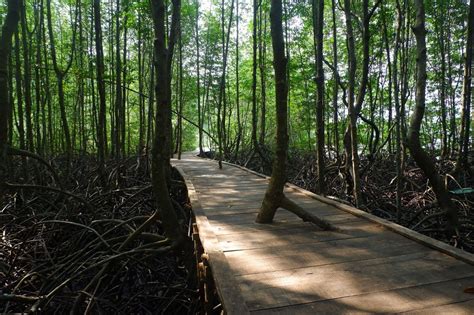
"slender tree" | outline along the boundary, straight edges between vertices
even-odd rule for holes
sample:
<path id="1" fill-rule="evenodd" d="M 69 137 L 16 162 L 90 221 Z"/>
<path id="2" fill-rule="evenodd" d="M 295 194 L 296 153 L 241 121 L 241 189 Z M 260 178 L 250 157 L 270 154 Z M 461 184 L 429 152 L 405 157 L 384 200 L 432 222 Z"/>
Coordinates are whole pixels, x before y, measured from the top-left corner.
<path id="1" fill-rule="evenodd" d="M 20 25 L 21 25 L 22 50 L 23 54 L 23 75 L 24 73 L 23 80 L 25 107 L 26 137 L 27 143 L 27 147 L 30 152 L 34 151 L 33 129 L 32 118 L 32 102 L 31 83 L 30 46 L 31 38 L 30 33 L 28 29 L 26 9 L 25 1 L 21 1 Z"/>
<path id="2" fill-rule="evenodd" d="M 195 0 L 196 13 L 195 20 L 195 26 L 194 31 L 195 31 L 196 57 L 196 69 L 197 83 L 196 81 L 197 87 L 197 103 L 198 125 L 198 137 L 199 155 L 203 155 L 204 151 L 203 150 L 203 130 L 202 132 L 203 126 L 202 118 L 201 99 L 201 87 L 200 64 L 200 52 L 199 29 L 199 25 L 200 9 L 199 0 Z"/>
<path id="3" fill-rule="evenodd" d="M 65 150 L 68 157 L 68 161 L 70 161 L 72 153 L 72 146 L 70 129 L 67 116 L 66 103 L 64 89 L 64 84 L 65 78 L 70 70 L 72 65 L 75 49 L 77 22 L 77 11 L 73 27 L 71 50 L 68 60 L 65 67 L 61 68 L 60 62 L 58 60 L 55 39 L 55 34 L 52 22 L 51 1 L 47 1 L 47 19 L 48 31 L 50 42 L 51 52 L 51 56 L 53 64 L 53 68 L 56 75 L 58 92 L 59 103 L 61 122 L 64 132 Z"/>
<path id="4" fill-rule="evenodd" d="M 271 30 L 273 53 L 273 64 L 275 76 L 276 113 L 277 129 L 276 141 L 277 145 L 276 150 L 276 157 L 273 164 L 272 175 L 256 220 L 257 223 L 271 223 L 278 207 L 282 207 L 294 213 L 306 221 L 310 221 L 324 229 L 335 229 L 332 225 L 325 221 L 307 212 L 285 196 L 283 191 L 286 181 L 286 176 L 288 141 L 288 110 L 287 106 L 288 100 L 287 96 L 288 92 L 287 69 L 287 59 L 285 56 L 285 43 L 283 35 L 282 14 L 282 0 L 272 0 L 271 5 Z"/>
<path id="5" fill-rule="evenodd" d="M 227 72 L 228 56 L 230 36 L 230 32 L 233 18 L 234 4 L 235 0 L 232 0 L 230 10 L 230 17 L 228 27 L 226 32 L 225 27 L 225 18 L 224 1 L 222 1 L 221 15 L 222 37 L 222 64 L 223 64 L 219 87 L 217 125 L 219 148 L 219 168 L 222 169 L 222 164 L 223 154 L 227 155 L 226 149 L 225 138 L 225 134 L 226 130 L 225 126 L 226 108 L 227 101 L 226 100 L 226 95 L 225 91 L 226 87 L 226 78 Z"/>
<path id="6" fill-rule="evenodd" d="M 241 143 L 242 133 L 243 128 L 242 126 L 241 117 L 240 94 L 240 75 L 239 71 L 240 65 L 239 35 L 239 25 L 240 21 L 239 8 L 239 0 L 236 0 L 236 29 L 235 52 L 235 75 L 236 93 L 237 129 L 237 134 L 235 147 L 235 151 L 234 153 L 236 158 L 238 156 Z"/>
<path id="7" fill-rule="evenodd" d="M 116 157 L 120 157 L 121 151 L 121 146 L 124 139 L 121 138 L 122 132 L 122 128 L 126 128 L 122 124 L 122 107 L 123 103 L 122 84 L 122 69 L 121 46 L 121 25 L 120 20 L 121 0 L 116 0 L 115 25 L 115 61 L 114 59 L 115 67 L 115 101 L 114 108 L 115 114 L 114 119 L 115 125 L 112 132 L 113 143 L 112 154 Z"/>
<path id="8" fill-rule="evenodd" d="M 339 160 L 339 130 L 338 125 L 339 119 L 338 106 L 339 84 L 337 83 L 338 71 L 338 52 L 337 39 L 336 8 L 336 4 L 335 0 L 331 0 L 332 6 L 331 5 L 332 13 L 332 31 L 333 43 L 332 47 L 333 51 L 333 79 L 334 77 L 332 100 L 333 119 L 334 127 L 334 138 L 335 148 L 337 160 Z"/>
<path id="9" fill-rule="evenodd" d="M 261 0 L 259 7 L 258 32 L 258 55 L 260 75 L 260 134 L 259 141 L 260 145 L 265 146 L 265 138 L 267 130 L 266 123 L 267 102 L 266 101 L 266 43 L 267 21 L 266 15 L 264 15 L 263 10 L 262 0 Z"/>
<path id="10" fill-rule="evenodd" d="M 316 63 L 315 62 L 316 82 L 316 134 L 317 144 L 316 148 L 318 184 L 316 188 L 317 193 L 324 194 L 326 189 L 324 176 L 325 174 L 325 151 L 324 115 L 325 97 L 324 79 L 323 58 L 324 60 L 323 51 L 323 46 L 324 4 L 324 0 L 312 0 L 313 24 L 313 28 Z"/>
<path id="11" fill-rule="evenodd" d="M 101 0 L 94 0 L 93 4 L 94 30 L 95 38 L 96 62 L 97 89 L 99 96 L 99 109 L 98 114 L 97 135 L 99 168 L 99 172 L 103 178 L 105 174 L 105 161 L 107 153 L 107 143 L 106 110 L 106 90 L 104 76 L 105 71 L 104 60 L 104 56 L 102 38 L 101 9 Z"/>
<path id="12" fill-rule="evenodd" d="M 402 192 L 403 163 L 402 154 L 403 150 L 402 143 L 402 121 L 400 103 L 400 92 L 398 79 L 398 59 L 403 21 L 403 13 L 399 0 L 397 0 L 397 26 L 395 38 L 393 57 L 393 63 L 391 71 L 394 90 L 394 96 L 396 116 L 396 166 L 397 173 L 396 194 L 397 222 L 400 222 L 401 218 L 401 206 L 402 202 L 401 198 Z"/>
<path id="13" fill-rule="evenodd" d="M 15 77 L 16 81 L 17 109 L 16 115 L 17 117 L 17 127 L 19 138 L 19 143 L 20 149 L 25 150 L 26 148 L 25 130 L 24 123 L 23 89 L 22 88 L 23 84 L 23 80 L 21 64 L 20 49 L 20 38 L 19 33 L 20 32 L 16 31 L 14 36 L 15 46 Z"/>
<path id="14" fill-rule="evenodd" d="M 416 18 L 415 23 L 412 29 L 416 40 L 416 64 L 417 68 L 416 75 L 416 106 L 412 115 L 408 136 L 408 143 L 411 154 L 418 165 L 423 171 L 432 186 L 437 198 L 438 204 L 446 213 L 448 223 L 447 228 L 448 233 L 452 235 L 457 233 L 458 223 L 458 219 L 456 207 L 452 202 L 449 194 L 445 187 L 441 178 L 437 172 L 433 161 L 422 147 L 420 139 L 420 129 L 425 112 L 426 86 L 427 77 L 426 66 L 427 62 L 426 41 L 425 15 L 424 0 L 415 0 L 414 4 L 415 6 Z"/>
<path id="15" fill-rule="evenodd" d="M 357 127 L 357 110 L 355 102 L 355 91 L 356 87 L 355 83 L 357 62 L 356 57 L 356 52 L 354 35 L 352 21 L 351 3 L 350 0 L 344 0 L 344 10 L 346 21 L 347 35 L 348 65 L 349 63 L 348 72 L 348 109 L 349 123 L 345 138 L 346 158 L 346 168 L 350 169 L 351 171 L 352 182 L 348 181 L 349 187 L 348 192 L 352 191 L 356 207 L 360 205 L 361 201 L 360 195 L 361 191 L 360 187 L 359 168 L 358 142 Z"/>
<path id="16" fill-rule="evenodd" d="M 258 142 L 257 134 L 258 128 L 258 120 L 257 97 L 257 74 L 258 60 L 257 62 L 258 55 L 257 48 L 258 40 L 257 35 L 258 25 L 258 12 L 260 4 L 259 4 L 258 0 L 253 0 L 253 20 L 252 33 L 253 31 L 252 40 L 253 57 L 252 68 L 252 132 L 251 134 L 253 147 L 255 151 L 261 155 L 260 146 Z"/>
<path id="17" fill-rule="evenodd" d="M 7 5 L 7 14 L 4 20 L 0 36 L 0 202 L 3 198 L 3 193 L 1 185 L 4 182 L 7 170 L 6 160 L 7 148 L 9 136 L 10 120 L 12 109 L 10 96 L 9 75 L 9 70 L 8 63 L 10 59 L 10 54 L 12 46 L 12 38 L 17 29 L 18 24 L 20 17 L 20 7 L 22 1 L 12 0 L 8 0 Z"/>
<path id="18" fill-rule="evenodd" d="M 165 26 L 166 12 L 165 4 L 163 0 L 152 0 L 151 5 L 152 17 L 155 35 L 154 50 L 155 58 L 154 62 L 156 70 L 155 75 L 156 114 L 155 119 L 155 137 L 153 141 L 152 162 L 152 181 L 153 191 L 159 210 L 152 218 L 154 220 L 158 219 L 158 214 L 161 219 L 166 236 L 171 240 L 178 243 L 182 238 L 182 234 L 180 230 L 176 213 L 174 209 L 169 195 L 167 175 L 168 173 L 170 153 L 170 133 L 168 129 L 169 125 L 171 110 L 170 94 L 171 92 L 170 69 L 172 54 L 173 42 L 169 42 L 167 49 L 166 42 L 166 30 Z M 180 0 L 173 0 L 173 9 L 171 30 L 177 30 L 177 23 L 179 23 L 180 11 Z M 171 41 L 176 39 L 176 34 L 168 38 Z"/>
<path id="19" fill-rule="evenodd" d="M 459 153 L 456 167 L 458 171 L 463 168 L 474 173 L 474 170 L 469 170 L 468 161 L 470 132 L 471 114 L 472 84 L 473 61 L 474 55 L 474 2 L 471 0 L 469 8 L 467 33 L 464 63 L 464 74 L 463 83 L 462 104 L 461 129 L 459 139 L 460 139 L 459 146 Z"/>

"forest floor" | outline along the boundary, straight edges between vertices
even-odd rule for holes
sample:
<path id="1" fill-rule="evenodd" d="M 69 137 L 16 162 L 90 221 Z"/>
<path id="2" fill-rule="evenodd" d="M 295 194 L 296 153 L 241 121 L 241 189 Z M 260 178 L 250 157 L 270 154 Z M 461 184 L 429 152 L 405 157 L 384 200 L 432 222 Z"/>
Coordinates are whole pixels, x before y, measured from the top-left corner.
<path id="1" fill-rule="evenodd" d="M 162 238 L 163 232 L 159 221 L 129 247 L 119 253 L 118 249 L 125 239 L 145 221 L 155 210 L 146 159 L 129 158 L 109 161 L 106 170 L 106 179 L 100 179 L 95 158 L 85 155 L 74 158 L 68 172 L 64 156 L 51 161 L 54 170 L 60 170 L 56 176 L 52 176 L 51 170 L 31 159 L 15 158 L 8 167 L 13 171 L 7 181 L 6 191 L 0 202 L 0 312 L 23 312 L 36 311 L 61 314 L 72 310 L 82 294 L 84 299 L 77 309 L 79 313 L 89 310 L 94 313 L 151 314 L 161 313 L 184 314 L 195 314 L 200 308 L 195 272 L 196 268 L 191 239 L 187 239 L 185 246 L 177 251 L 162 253 L 160 248 L 149 247 L 151 243 Z M 449 189 L 459 194 L 452 193 L 460 218 L 460 237 L 448 238 L 445 229 L 445 216 L 437 206 L 435 197 L 420 169 L 409 159 L 406 167 L 399 224 L 470 252 L 474 252 L 474 193 L 455 191 L 460 188 L 474 187 L 474 179 L 467 176 L 449 180 Z M 364 210 L 391 221 L 398 221 L 395 203 L 396 175 L 394 158 L 387 156 L 371 161 L 363 157 L 361 161 L 362 190 L 365 201 Z M 289 157 L 289 181 L 311 191 L 315 191 L 316 163 L 314 154 L 291 151 Z M 349 203 L 353 202 L 345 191 L 345 183 L 340 166 L 334 161 L 327 161 L 327 195 Z M 174 183 L 171 194 L 179 213 L 183 230 L 189 233 L 190 211 L 186 187 L 178 183 L 183 180 L 175 170 L 173 174 Z M 271 174 L 271 166 L 250 152 L 244 152 L 230 161 L 267 175 Z M 444 161 L 437 164 L 442 174 L 450 172 L 453 162 Z M 105 265 L 109 266 L 100 279 L 93 280 Z"/>
<path id="2" fill-rule="evenodd" d="M 459 237 L 450 237 L 446 232 L 446 222 L 445 213 L 438 207 L 434 193 L 428 185 L 427 179 L 411 158 L 407 160 L 404 179 L 402 187 L 402 201 L 399 221 L 397 218 L 396 195 L 396 160 L 394 156 L 387 155 L 370 161 L 365 155 L 361 157 L 361 169 L 362 193 L 364 204 L 361 209 L 385 219 L 398 223 L 413 230 L 457 247 L 474 254 L 474 188 L 474 179 L 467 174 L 462 174 L 456 178 L 448 176 L 448 189 L 452 192 L 452 196 L 458 211 L 460 225 L 459 232 Z M 315 192 L 317 181 L 316 157 L 314 153 L 295 151 L 290 151 L 288 165 L 288 181 L 310 191 Z M 353 201 L 350 195 L 346 193 L 346 183 L 342 171 L 343 166 L 335 160 L 326 161 L 326 174 L 327 196 L 352 205 Z M 244 151 L 238 156 L 230 159 L 228 161 L 267 175 L 271 175 L 271 165 L 252 152 Z M 454 169 L 454 161 L 449 160 L 437 161 L 437 167 L 440 174 L 448 174 Z M 271 156 L 271 152 L 263 148 L 265 157 Z"/>
<path id="3" fill-rule="evenodd" d="M 10 185 L 0 200 L 0 300 L 0 313 L 21 312 L 68 313 L 76 306 L 77 314 L 87 310 L 93 313 L 118 314 L 195 314 L 199 307 L 192 241 L 188 239 L 182 249 L 163 253 L 151 243 L 163 238 L 163 232 L 159 221 L 139 239 L 125 249 L 119 250 L 120 244 L 155 211 L 150 178 L 145 160 L 139 161 L 135 158 L 109 161 L 106 169 L 107 179 L 99 179 L 96 159 L 90 156 L 81 156 L 73 159 L 68 174 L 64 157 L 52 160 L 53 169 L 58 170 L 57 182 L 47 168 L 33 160 L 14 159 L 8 169 L 16 170 L 7 181 Z M 176 206 L 185 217 L 181 217 L 181 223 L 184 231 L 188 231 L 190 209 L 185 186 L 178 185 L 170 190 Z M 177 172 L 173 172 L 174 182 L 182 180 Z M 77 302 L 81 292 L 83 301 Z M 97 275 L 101 275 L 100 279 L 93 280 Z M 106 271 L 100 274 L 105 265 Z"/>

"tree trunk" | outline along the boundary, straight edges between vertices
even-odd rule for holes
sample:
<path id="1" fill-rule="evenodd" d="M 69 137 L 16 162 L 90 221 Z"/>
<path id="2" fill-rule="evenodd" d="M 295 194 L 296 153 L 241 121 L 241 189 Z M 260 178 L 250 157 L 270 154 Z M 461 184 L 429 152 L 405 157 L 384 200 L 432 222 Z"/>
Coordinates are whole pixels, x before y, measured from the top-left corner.
<path id="1" fill-rule="evenodd" d="M 287 96 L 288 92 L 287 69 L 287 59 L 285 56 L 285 44 L 283 36 L 282 17 L 282 0 L 272 0 L 271 5 L 271 31 L 273 51 L 273 65 L 275 74 L 276 114 L 277 130 L 276 141 L 277 145 L 276 152 L 276 157 L 273 164 L 272 174 L 271 179 L 263 200 L 260 210 L 256 219 L 256 223 L 271 223 L 278 207 L 282 207 L 300 216 L 303 220 L 312 222 L 324 229 L 334 229 L 331 224 L 315 216 L 308 213 L 285 196 L 283 191 L 286 180 L 286 172 L 288 141 L 288 112 L 287 105 L 288 101 Z"/>
<path id="2" fill-rule="evenodd" d="M 323 60 L 324 59 L 323 52 L 323 42 L 324 8 L 324 0 L 312 0 L 313 20 L 313 27 L 316 62 L 315 64 L 316 80 L 316 129 L 317 147 L 316 145 L 317 165 L 318 183 L 316 187 L 316 192 L 319 194 L 324 194 L 326 190 L 324 175 L 325 175 L 325 152 L 324 117 L 324 103 L 325 94 Z"/>
<path id="3" fill-rule="evenodd" d="M 171 92 L 170 81 L 169 66 L 171 63 L 168 59 L 173 54 L 169 49 L 168 52 L 165 44 L 166 40 L 165 21 L 165 5 L 163 0 L 151 0 L 152 19 L 154 24 L 155 40 L 154 45 L 155 57 L 154 59 L 156 80 L 155 84 L 156 102 L 156 106 L 155 137 L 153 141 L 152 162 L 152 181 L 153 191 L 166 236 L 173 241 L 178 241 L 183 237 L 179 227 L 177 216 L 172 204 L 169 194 L 167 182 L 167 177 L 170 154 L 169 156 L 170 147 L 169 132 L 167 128 L 170 112 L 171 114 L 170 90 Z M 178 16 L 175 11 L 180 10 L 180 0 L 175 0 L 173 3 L 173 16 Z M 173 19 L 173 23 L 179 23 L 179 20 Z M 171 41 L 168 49 L 174 47 Z M 172 29 L 177 26 L 172 25 Z"/>
<path id="4" fill-rule="evenodd" d="M 198 123 L 198 133 L 199 153 L 202 157 L 203 153 L 203 130 L 202 132 L 203 126 L 202 120 L 201 99 L 201 94 L 200 71 L 200 52 L 199 29 L 199 0 L 195 0 L 196 11 L 195 28 L 196 55 L 197 89 L 197 101 Z"/>
<path id="5" fill-rule="evenodd" d="M 178 137 L 177 141 L 178 145 L 177 152 L 178 156 L 178 160 L 181 160 L 182 151 L 183 135 L 183 111 L 184 103 L 183 105 L 184 100 L 183 87 L 183 58 L 182 27 L 180 24 L 179 29 L 179 53 L 178 57 L 179 61 L 178 63 L 179 79 L 179 87 L 178 85 L 179 94 L 177 95 L 178 101 Z"/>
<path id="6" fill-rule="evenodd" d="M 23 100 L 22 77 L 21 67 L 20 46 L 20 42 L 18 30 L 14 34 L 15 42 L 15 68 L 16 72 L 15 75 L 16 83 L 15 88 L 16 86 L 17 102 L 17 128 L 18 132 L 20 149 L 26 150 L 25 132 L 24 123 Z"/>
<path id="7" fill-rule="evenodd" d="M 30 57 L 30 53 L 29 46 L 31 41 L 31 37 L 28 31 L 26 13 L 26 5 L 24 1 L 22 1 L 21 6 L 20 22 L 21 26 L 21 32 L 23 55 L 24 78 L 23 81 L 24 91 L 26 126 L 26 133 L 27 147 L 29 151 L 33 152 L 34 150 L 33 130 L 32 119 L 32 107 L 31 84 L 31 74 Z"/>
<path id="8" fill-rule="evenodd" d="M 56 75 L 58 88 L 58 93 L 60 113 L 62 127 L 64 131 L 65 149 L 67 155 L 68 161 L 68 166 L 72 155 L 72 148 L 71 137 L 68 120 L 67 119 L 64 91 L 64 80 L 67 74 L 71 67 L 75 50 L 75 41 L 77 25 L 77 12 L 73 29 L 71 51 L 69 59 L 65 68 L 61 70 L 57 57 L 54 35 L 55 34 L 53 29 L 52 22 L 51 1 L 47 1 L 47 22 L 50 41 L 51 53 L 53 64 L 54 71 Z"/>
<path id="9" fill-rule="evenodd" d="M 12 126 L 10 124 L 10 120 L 12 108 L 10 96 L 9 75 L 9 70 L 8 63 L 11 59 L 10 54 L 12 46 L 12 38 L 17 29 L 18 24 L 20 17 L 20 6 L 22 1 L 14 0 L 8 0 L 7 5 L 7 13 L 1 30 L 0 39 L 0 183 L 5 181 L 8 170 L 6 160 L 7 146 L 9 138 L 9 130 Z M 0 191 L 0 202 L 4 195 L 2 191 Z"/>
<path id="10" fill-rule="evenodd" d="M 121 109 L 121 128 L 120 130 L 121 134 L 120 136 L 121 140 L 119 148 L 119 152 L 123 158 L 125 156 L 129 153 L 130 145 L 130 131 L 128 134 L 128 138 L 127 140 L 128 146 L 126 146 L 126 138 L 128 126 L 129 119 L 128 119 L 130 111 L 126 108 L 128 98 L 127 87 L 128 85 L 127 80 L 127 76 L 128 72 L 127 65 L 128 23 L 128 6 L 126 1 L 126 3 L 122 11 L 120 11 L 124 13 L 123 24 L 123 39 L 122 64 L 122 88 L 122 103 L 120 107 Z"/>
<path id="11" fill-rule="evenodd" d="M 106 104 L 106 96 L 104 76 L 104 56 L 102 40 L 101 11 L 101 5 L 100 0 L 94 0 L 93 6 L 94 16 L 95 43 L 96 53 L 96 65 L 97 87 L 99 98 L 99 107 L 97 131 L 97 135 L 99 168 L 99 172 L 102 177 L 105 176 L 105 162 L 107 149 Z"/>
<path id="12" fill-rule="evenodd" d="M 352 183 L 348 186 L 351 188 L 356 207 L 358 207 L 361 201 L 360 194 L 359 164 L 357 130 L 357 119 L 358 115 L 355 100 L 355 87 L 356 65 L 356 57 L 355 42 L 353 32 L 351 6 L 351 2 L 348 0 L 344 0 L 344 9 L 346 20 L 347 35 L 348 55 L 348 61 L 349 65 L 348 74 L 348 107 L 349 125 L 345 137 L 346 159 L 346 167 L 351 170 Z"/>
<path id="13" fill-rule="evenodd" d="M 393 64 L 392 77 L 394 92 L 394 96 L 396 116 L 396 170 L 397 174 L 396 191 L 397 222 L 400 223 L 401 217 L 401 212 L 402 198 L 401 200 L 402 190 L 403 166 L 402 151 L 403 153 L 402 140 L 402 116 L 400 104 L 400 95 L 398 77 L 398 59 L 403 21 L 403 13 L 398 0 L 397 1 L 397 28 L 395 38 L 395 43 Z"/>
<path id="14" fill-rule="evenodd" d="M 339 134 L 339 129 L 338 125 L 339 121 L 338 106 L 338 91 L 339 85 L 337 84 L 338 68 L 338 58 L 337 39 L 336 16 L 336 5 L 335 0 L 332 0 L 332 25 L 333 47 L 332 45 L 333 51 L 333 77 L 334 77 L 332 101 L 333 110 L 334 138 L 335 148 L 337 160 L 339 161 L 339 141 L 340 143 Z"/>
<path id="15" fill-rule="evenodd" d="M 258 24 L 259 28 L 258 34 L 259 41 L 258 48 L 260 77 L 261 97 L 260 101 L 261 105 L 260 107 L 261 111 L 260 120 L 260 129 L 259 144 L 263 146 L 265 145 L 266 125 L 266 114 L 267 110 L 266 101 L 266 43 L 266 30 L 267 22 L 266 15 L 263 14 L 263 7 L 260 3 L 259 10 L 260 12 Z"/>
<path id="16" fill-rule="evenodd" d="M 115 116 L 113 130 L 112 135 L 114 139 L 113 144 L 112 153 L 115 158 L 120 158 L 121 154 L 121 143 L 125 140 L 121 138 L 122 133 L 121 130 L 126 126 L 122 126 L 122 107 L 123 103 L 122 86 L 122 67 L 121 52 L 120 29 L 121 31 L 120 22 L 120 0 L 116 0 L 115 23 L 115 67 L 115 103 L 114 108 Z"/>
<path id="17" fill-rule="evenodd" d="M 464 169 L 469 170 L 468 160 L 469 148 L 471 113 L 472 75 L 474 48 L 474 2 L 471 0 L 468 18 L 468 26 L 466 42 L 466 49 L 464 63 L 464 78 L 463 83 L 462 106 L 461 126 L 459 146 L 459 153 L 456 166 L 456 170 Z"/>
<path id="18" fill-rule="evenodd" d="M 241 122 L 240 94 L 240 83 L 239 70 L 240 62 L 239 39 L 239 21 L 240 17 L 239 12 L 239 0 L 236 0 L 236 35 L 235 52 L 236 56 L 235 65 L 236 87 L 236 104 L 237 126 L 237 135 L 234 155 L 235 159 L 237 158 L 239 153 L 242 136 L 242 130 L 243 130 Z"/>
<path id="19" fill-rule="evenodd" d="M 416 75 L 416 106 L 412 115 L 411 120 L 408 137 L 408 143 L 411 154 L 418 165 L 421 168 L 431 184 L 436 195 L 439 206 L 447 212 L 447 231 L 452 235 L 457 232 L 458 222 L 457 211 L 455 206 L 452 202 L 448 193 L 444 186 L 441 178 L 437 172 L 433 161 L 423 149 L 420 142 L 420 130 L 425 110 L 426 78 L 427 80 L 426 67 L 427 61 L 426 42 L 425 13 L 423 0 L 415 0 L 416 19 L 415 24 L 412 29 L 416 40 L 416 64 L 417 68 Z"/>
<path id="20" fill-rule="evenodd" d="M 252 47 L 253 51 L 252 76 L 252 132 L 251 136 L 253 145 L 255 150 L 259 152 L 259 145 L 257 135 L 258 122 L 257 109 L 257 15 L 259 6 L 257 0 L 253 0 L 253 24 Z"/>
<path id="21" fill-rule="evenodd" d="M 230 12 L 230 17 L 227 32 L 225 31 L 224 6 L 224 2 L 222 2 L 222 14 L 221 18 L 222 30 L 222 43 L 223 63 L 222 72 L 220 80 L 218 103 L 218 108 L 217 127 L 218 131 L 219 153 L 219 168 L 222 169 L 222 164 L 223 154 L 227 156 L 225 141 L 225 132 L 226 103 L 227 105 L 225 92 L 226 84 L 226 78 L 228 58 L 228 52 L 230 37 L 230 32 L 233 18 L 234 2 L 236 0 L 232 0 L 231 5 Z"/>

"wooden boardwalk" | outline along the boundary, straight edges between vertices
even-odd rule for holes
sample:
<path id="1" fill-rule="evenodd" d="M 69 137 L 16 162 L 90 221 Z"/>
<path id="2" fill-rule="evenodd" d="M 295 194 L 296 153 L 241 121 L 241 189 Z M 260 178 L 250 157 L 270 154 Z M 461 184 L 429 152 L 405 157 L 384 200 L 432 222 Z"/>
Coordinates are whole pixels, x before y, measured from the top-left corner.
<path id="1" fill-rule="evenodd" d="M 474 295 L 463 292 L 467 287 L 474 287 L 474 256 L 348 206 L 320 197 L 291 185 L 286 188 L 288 197 L 309 211 L 326 219 L 340 228 L 340 232 L 325 232 L 282 209 L 278 210 L 273 224 L 263 225 L 254 223 L 268 181 L 257 174 L 235 166 L 225 164 L 223 170 L 218 170 L 217 162 L 185 154 L 181 160 L 172 161 L 184 176 L 187 184 L 201 240 L 209 261 L 223 306 L 228 314 L 316 314 L 373 313 L 474 314 Z"/>

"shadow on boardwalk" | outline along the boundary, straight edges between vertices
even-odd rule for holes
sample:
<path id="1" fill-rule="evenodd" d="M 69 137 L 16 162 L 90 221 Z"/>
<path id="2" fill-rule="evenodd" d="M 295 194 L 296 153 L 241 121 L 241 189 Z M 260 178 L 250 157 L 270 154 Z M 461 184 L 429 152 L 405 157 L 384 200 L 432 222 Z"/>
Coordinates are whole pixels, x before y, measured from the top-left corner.
<path id="1" fill-rule="evenodd" d="M 224 306 L 233 304 L 228 301 L 240 296 L 250 312 L 286 314 L 345 313 L 389 313 L 404 312 L 474 314 L 474 296 L 463 292 L 466 287 L 474 286 L 474 266 L 442 253 L 389 230 L 383 226 L 355 216 L 289 188 L 287 194 L 291 199 L 309 211 L 326 219 L 340 228 L 339 232 L 322 231 L 315 226 L 304 222 L 289 212 L 279 209 L 273 224 L 261 225 L 254 222 L 259 207 L 268 181 L 239 168 L 226 165 L 223 170 L 218 170 L 216 162 L 186 154 L 181 161 L 173 161 L 185 174 L 186 180 L 191 183 L 195 192 L 193 203 L 201 236 L 209 239 L 203 243 L 206 251 L 222 253 L 224 258 L 211 262 L 211 268 L 218 270 L 224 264 L 226 270 L 216 282 L 234 282 L 237 293 L 221 296 Z"/>

